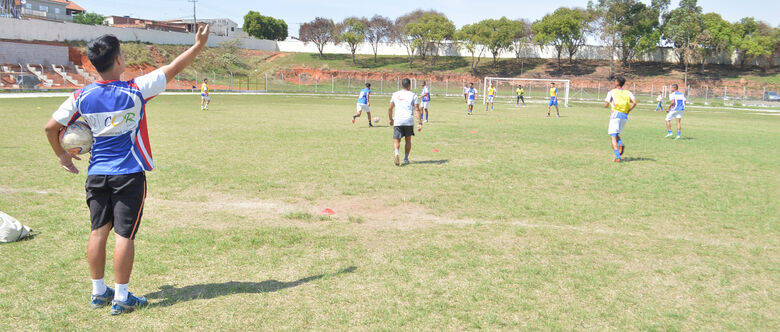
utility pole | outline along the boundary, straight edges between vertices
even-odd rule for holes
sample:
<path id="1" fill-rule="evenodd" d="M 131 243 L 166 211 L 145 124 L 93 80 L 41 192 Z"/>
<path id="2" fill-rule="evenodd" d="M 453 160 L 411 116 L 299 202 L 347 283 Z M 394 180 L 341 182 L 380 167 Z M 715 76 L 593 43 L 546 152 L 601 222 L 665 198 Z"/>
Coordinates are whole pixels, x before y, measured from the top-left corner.
<path id="1" fill-rule="evenodd" d="M 193 5 L 193 32 L 197 32 L 197 27 L 198 25 L 196 15 L 196 3 L 200 0 L 187 0 L 187 1 L 192 3 Z"/>

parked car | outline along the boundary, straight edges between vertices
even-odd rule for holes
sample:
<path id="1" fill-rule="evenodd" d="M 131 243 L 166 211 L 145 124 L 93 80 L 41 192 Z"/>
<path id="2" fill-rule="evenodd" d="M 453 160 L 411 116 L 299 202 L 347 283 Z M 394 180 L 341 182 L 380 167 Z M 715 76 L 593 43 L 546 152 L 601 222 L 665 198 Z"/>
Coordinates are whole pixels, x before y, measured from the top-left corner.
<path id="1" fill-rule="evenodd" d="M 780 94 L 779 94 L 775 91 L 767 91 L 766 93 L 765 91 L 764 98 L 762 98 L 766 101 L 780 101 Z"/>
<path id="2" fill-rule="evenodd" d="M 15 77 L 16 81 L 20 88 L 27 89 L 32 89 L 40 83 L 40 81 L 36 76 L 29 74 L 20 74 Z"/>

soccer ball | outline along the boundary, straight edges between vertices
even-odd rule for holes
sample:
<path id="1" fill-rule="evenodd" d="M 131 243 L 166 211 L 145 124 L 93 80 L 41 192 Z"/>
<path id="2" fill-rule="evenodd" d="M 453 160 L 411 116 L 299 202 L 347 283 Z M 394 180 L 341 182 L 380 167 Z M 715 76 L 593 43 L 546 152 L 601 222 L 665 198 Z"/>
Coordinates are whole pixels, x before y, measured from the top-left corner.
<path id="1" fill-rule="evenodd" d="M 89 153 L 91 150 L 94 140 L 91 129 L 86 122 L 78 121 L 61 130 L 59 138 L 62 148 L 72 154 L 77 154 L 79 155 Z"/>
<path id="2" fill-rule="evenodd" d="M 380 118 L 378 117 L 374 117 L 373 120 L 374 123 L 378 123 L 380 122 Z"/>

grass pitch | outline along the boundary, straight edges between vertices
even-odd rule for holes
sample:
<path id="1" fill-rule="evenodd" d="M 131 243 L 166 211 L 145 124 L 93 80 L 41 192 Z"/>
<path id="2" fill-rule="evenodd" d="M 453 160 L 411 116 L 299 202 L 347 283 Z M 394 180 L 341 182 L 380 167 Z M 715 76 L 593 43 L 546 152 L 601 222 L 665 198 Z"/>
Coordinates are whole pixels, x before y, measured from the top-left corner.
<path id="1" fill-rule="evenodd" d="M 554 330 L 777 330 L 780 326 L 780 210 L 778 202 L 780 183 L 780 117 L 754 112 L 706 109 L 686 112 L 681 141 L 665 140 L 664 114 L 645 104 L 633 112 L 625 128 L 626 162 L 615 165 L 606 132 L 609 111 L 588 103 L 561 109 L 562 118 L 544 118 L 547 109 L 538 103 L 522 109 L 503 103 L 488 114 L 479 106 L 469 118 L 460 99 L 434 99 L 429 123 L 415 136 L 410 166 L 397 167 L 392 164 L 391 128 L 387 127 L 387 96 L 374 96 L 371 115 L 383 118 L 378 128 L 367 128 L 365 116 L 350 124 L 355 105 L 354 98 L 295 96 L 214 96 L 210 111 L 200 112 L 197 95 L 156 97 L 148 106 L 151 141 L 157 169 L 147 174 L 149 193 L 136 245 L 136 261 L 130 289 L 148 298 L 153 306 L 125 316 L 109 317 L 108 309 L 92 311 L 88 305 L 90 286 L 85 250 L 90 226 L 83 191 L 87 162 L 76 162 L 83 174 L 72 176 L 60 168 L 43 135 L 43 125 L 63 98 L 0 99 L 0 209 L 38 231 L 35 239 L 0 246 L 0 330 L 187 330 L 332 330 L 531 329 Z M 113 284 L 110 250 L 106 281 Z M 335 211 L 334 215 L 320 214 L 325 207 Z"/>

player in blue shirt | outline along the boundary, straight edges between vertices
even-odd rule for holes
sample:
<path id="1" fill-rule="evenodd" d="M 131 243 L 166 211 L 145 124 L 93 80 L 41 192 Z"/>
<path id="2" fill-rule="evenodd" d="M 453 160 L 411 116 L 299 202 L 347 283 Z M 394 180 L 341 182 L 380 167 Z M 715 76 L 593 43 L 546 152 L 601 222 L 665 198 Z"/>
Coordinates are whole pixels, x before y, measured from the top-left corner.
<path id="1" fill-rule="evenodd" d="M 373 127 L 371 115 L 370 110 L 370 99 L 371 89 L 370 91 L 371 83 L 365 83 L 365 87 L 359 93 L 357 103 L 357 113 L 352 116 L 352 123 L 354 124 L 356 118 L 361 116 L 362 112 L 365 111 L 367 115 L 368 119 L 369 127 Z"/>
<path id="2" fill-rule="evenodd" d="M 127 81 L 119 80 L 126 68 L 126 62 L 120 48 L 119 40 L 114 35 L 104 35 L 87 44 L 87 54 L 91 62 L 99 72 L 101 80 L 76 91 L 54 113 L 46 125 L 46 136 L 62 167 L 73 174 L 80 173 L 71 160 L 79 158 L 62 149 L 59 140 L 60 131 L 82 117 L 89 125 L 95 140 L 92 148 L 86 182 L 86 200 L 91 214 L 91 232 L 87 249 L 87 257 L 93 287 L 91 301 L 92 308 L 100 308 L 111 304 L 111 315 L 118 315 L 148 304 L 146 298 L 133 295 L 127 290 L 134 259 L 134 239 L 139 229 L 146 195 L 146 184 L 145 171 L 151 171 L 154 167 L 147 128 L 146 105 L 149 100 L 165 90 L 166 84 L 192 62 L 207 43 L 209 32 L 208 24 L 198 27 L 195 44 L 169 64 L 150 73 Z M 106 242 L 112 228 L 115 232 L 114 262 L 115 290 L 106 286 L 104 279 Z"/>
<path id="3" fill-rule="evenodd" d="M 477 91 L 478 90 L 474 89 L 473 83 L 469 83 L 469 88 L 467 91 L 466 96 L 467 94 L 468 115 L 472 115 L 474 103 L 477 96 Z"/>
<path id="4" fill-rule="evenodd" d="M 424 122 L 427 123 L 428 121 L 428 109 L 430 105 L 430 90 L 428 86 L 426 81 L 423 81 L 422 85 L 421 100 L 420 106 L 421 112 L 420 117 L 422 122 L 422 118 L 423 112 L 425 117 Z"/>
<path id="5" fill-rule="evenodd" d="M 669 96 L 671 102 L 667 110 L 666 122 L 668 133 L 665 138 L 669 138 L 673 137 L 673 133 L 671 127 L 671 120 L 676 117 L 677 131 L 677 136 L 673 139 L 680 139 L 681 133 L 681 120 L 685 106 L 686 98 L 684 93 L 678 91 L 678 85 L 673 83 L 672 87 L 672 91 Z"/>

